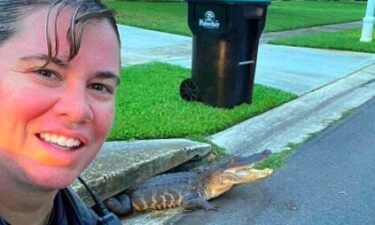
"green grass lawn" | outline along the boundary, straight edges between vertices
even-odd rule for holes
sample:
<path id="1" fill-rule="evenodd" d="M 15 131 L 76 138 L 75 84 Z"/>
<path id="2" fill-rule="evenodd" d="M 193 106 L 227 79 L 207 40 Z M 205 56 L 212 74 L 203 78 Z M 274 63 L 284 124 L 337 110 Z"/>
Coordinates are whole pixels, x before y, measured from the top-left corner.
<path id="1" fill-rule="evenodd" d="M 267 19 L 266 32 L 293 29 L 305 27 L 346 22 L 360 20 L 364 16 L 366 4 L 365 2 L 347 2 L 325 1 L 286 1 L 282 2 L 272 2 L 269 8 Z M 186 35 L 192 35 L 187 24 L 187 2 L 145 2 L 123 1 L 104 1 L 109 7 L 116 10 L 117 14 L 117 18 L 120 23 L 150 29 Z"/>
<path id="2" fill-rule="evenodd" d="M 177 137 L 200 138 L 214 133 L 224 129 L 246 119 L 266 111 L 279 105 L 295 98 L 295 95 L 278 90 L 266 87 L 256 84 L 253 99 L 253 104 L 243 104 L 230 110 L 211 107 L 198 102 L 190 103 L 182 100 L 179 94 L 179 86 L 182 80 L 190 76 L 190 70 L 184 69 L 180 67 L 158 63 L 128 67 L 122 70 L 121 80 L 121 85 L 118 90 L 116 102 L 117 106 L 115 123 L 109 138 L 111 140 L 165 138 Z"/>
<path id="3" fill-rule="evenodd" d="M 293 37 L 289 38 L 274 40 L 269 43 L 283 45 L 298 46 L 316 48 L 334 49 L 341 50 L 355 51 L 364 52 L 375 53 L 375 41 L 369 43 L 361 42 L 359 41 L 361 34 L 361 29 L 352 29 L 354 30 L 349 30 L 332 33 L 318 33 L 307 35 Z M 373 34 L 373 40 L 375 37 Z"/>

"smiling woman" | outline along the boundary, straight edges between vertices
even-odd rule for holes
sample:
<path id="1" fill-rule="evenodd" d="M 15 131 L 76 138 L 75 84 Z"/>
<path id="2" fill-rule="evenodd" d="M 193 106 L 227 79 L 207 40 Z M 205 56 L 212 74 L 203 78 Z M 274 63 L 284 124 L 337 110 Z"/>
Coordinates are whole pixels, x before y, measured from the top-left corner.
<path id="1" fill-rule="evenodd" d="M 75 224 L 90 225 L 98 224 L 98 217 L 78 199 L 76 195 L 66 188 L 89 164 L 96 155 L 107 136 L 112 125 L 114 113 L 114 97 L 119 81 L 120 55 L 120 43 L 117 29 L 113 14 L 98 0 L 1 0 L 0 5 L 0 114 L 1 121 L 0 135 L 0 224 L 25 225 L 42 225 L 47 224 L 60 225 Z"/>

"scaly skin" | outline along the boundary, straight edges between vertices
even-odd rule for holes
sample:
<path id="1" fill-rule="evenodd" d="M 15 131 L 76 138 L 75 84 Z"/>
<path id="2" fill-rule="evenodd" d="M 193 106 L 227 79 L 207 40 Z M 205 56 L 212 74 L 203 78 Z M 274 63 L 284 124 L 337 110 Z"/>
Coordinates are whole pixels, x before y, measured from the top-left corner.
<path id="1" fill-rule="evenodd" d="M 130 201 L 128 196 L 124 194 L 120 195 L 115 198 L 111 198 L 105 203 L 110 210 L 119 215 L 125 215 L 130 213 L 132 206 L 136 211 L 157 210 L 172 208 L 181 206 L 188 210 L 199 208 L 207 210 L 217 210 L 214 206 L 206 201 L 219 196 L 230 189 L 235 185 L 240 184 L 251 183 L 266 178 L 272 173 L 272 169 L 268 169 L 258 170 L 253 168 L 255 164 L 263 160 L 272 153 L 267 150 L 253 155 L 249 157 L 233 157 L 229 160 L 217 163 L 209 169 L 200 174 L 192 172 L 171 173 L 157 176 L 150 179 L 141 185 L 131 194 Z"/>

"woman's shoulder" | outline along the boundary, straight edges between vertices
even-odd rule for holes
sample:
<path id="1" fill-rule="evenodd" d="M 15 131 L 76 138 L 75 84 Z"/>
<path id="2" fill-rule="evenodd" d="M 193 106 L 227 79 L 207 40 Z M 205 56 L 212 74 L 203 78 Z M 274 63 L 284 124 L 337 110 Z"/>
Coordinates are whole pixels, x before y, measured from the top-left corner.
<path id="1" fill-rule="evenodd" d="M 87 205 L 74 191 L 68 188 L 66 188 L 59 191 L 58 195 L 60 195 L 60 198 L 62 202 L 63 207 L 68 219 L 74 221 L 69 221 L 68 225 L 72 224 L 87 225 L 96 225 L 99 219 L 99 218 L 95 212 L 89 207 Z"/>

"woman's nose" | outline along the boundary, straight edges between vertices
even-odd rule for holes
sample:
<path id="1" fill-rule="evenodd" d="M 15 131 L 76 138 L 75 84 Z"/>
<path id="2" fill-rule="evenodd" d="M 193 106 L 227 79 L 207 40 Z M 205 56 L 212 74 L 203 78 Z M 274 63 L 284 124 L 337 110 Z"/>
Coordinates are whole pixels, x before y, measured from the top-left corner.
<path id="1" fill-rule="evenodd" d="M 57 115 L 66 122 L 73 124 L 87 123 L 93 120 L 94 116 L 93 111 L 90 105 L 88 97 L 85 88 L 73 88 L 68 90 L 61 94 L 61 96 L 56 104 L 54 108 Z"/>

